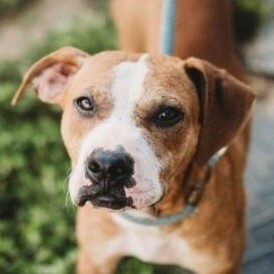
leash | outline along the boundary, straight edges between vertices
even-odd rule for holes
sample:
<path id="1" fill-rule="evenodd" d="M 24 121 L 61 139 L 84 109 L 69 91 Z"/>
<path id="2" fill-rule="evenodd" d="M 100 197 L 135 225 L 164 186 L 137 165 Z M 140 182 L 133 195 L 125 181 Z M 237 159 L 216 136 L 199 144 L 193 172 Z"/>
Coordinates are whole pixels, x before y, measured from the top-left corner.
<path id="1" fill-rule="evenodd" d="M 168 55 L 172 55 L 173 51 L 174 39 L 174 27 L 175 23 L 176 7 L 176 0 L 162 0 L 162 11 L 161 18 L 162 18 L 161 22 L 161 27 L 160 48 L 160 53 Z"/>
<path id="2" fill-rule="evenodd" d="M 128 213 L 124 213 L 120 214 L 123 218 L 131 222 L 146 226 L 160 226 L 173 224 L 179 221 L 183 221 L 198 210 L 196 206 L 202 194 L 208 180 L 210 176 L 212 168 L 218 163 L 221 157 L 226 153 L 227 147 L 224 147 L 215 153 L 207 162 L 205 166 L 206 172 L 205 180 L 198 181 L 195 185 L 194 189 L 190 193 L 186 206 L 182 208 L 179 212 L 170 215 L 157 217 L 140 217 L 134 216 Z"/>

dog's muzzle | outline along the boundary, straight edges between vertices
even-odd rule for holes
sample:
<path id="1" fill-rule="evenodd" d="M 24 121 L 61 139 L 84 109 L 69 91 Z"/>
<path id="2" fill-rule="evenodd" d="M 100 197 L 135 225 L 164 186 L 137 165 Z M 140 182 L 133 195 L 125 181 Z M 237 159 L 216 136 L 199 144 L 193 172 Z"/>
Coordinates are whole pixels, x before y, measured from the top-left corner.
<path id="1" fill-rule="evenodd" d="M 85 163 L 85 173 L 87 178 L 91 181 L 91 185 L 82 187 L 79 191 L 78 205 L 83 206 L 88 200 L 96 207 L 104 207 L 114 209 L 120 209 L 127 206 L 132 207 L 133 202 L 131 197 L 126 197 L 125 188 L 130 188 L 134 186 L 135 182 L 132 176 L 134 173 L 134 162 L 132 158 L 122 147 L 114 151 L 100 149 L 96 149 L 87 159 Z"/>

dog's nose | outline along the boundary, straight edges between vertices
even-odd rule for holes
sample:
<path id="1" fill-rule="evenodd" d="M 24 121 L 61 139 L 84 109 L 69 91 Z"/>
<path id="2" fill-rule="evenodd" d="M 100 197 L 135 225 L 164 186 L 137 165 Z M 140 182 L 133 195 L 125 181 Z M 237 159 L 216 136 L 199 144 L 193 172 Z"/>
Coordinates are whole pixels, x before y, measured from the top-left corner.
<path id="1" fill-rule="evenodd" d="M 132 176 L 133 172 L 133 159 L 125 152 L 104 150 L 100 149 L 94 151 L 88 158 L 86 162 L 86 176 L 90 179 L 95 183 L 100 184 L 108 184 L 108 186 L 116 183 L 117 181 L 122 183 L 127 181 Z"/>

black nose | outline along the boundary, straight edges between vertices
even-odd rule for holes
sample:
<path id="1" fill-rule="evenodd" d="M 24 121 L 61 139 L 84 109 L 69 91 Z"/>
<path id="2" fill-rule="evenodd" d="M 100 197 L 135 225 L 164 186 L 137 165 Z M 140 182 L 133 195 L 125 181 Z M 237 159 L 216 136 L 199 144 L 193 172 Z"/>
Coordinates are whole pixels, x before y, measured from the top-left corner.
<path id="1" fill-rule="evenodd" d="M 90 179 L 95 183 L 99 184 L 103 184 L 108 187 L 110 185 L 117 183 L 117 182 L 122 183 L 126 183 L 133 174 L 133 167 L 134 163 L 132 157 L 127 153 L 124 150 L 112 151 L 100 149 L 97 149 L 89 156 L 86 162 L 86 176 Z"/>

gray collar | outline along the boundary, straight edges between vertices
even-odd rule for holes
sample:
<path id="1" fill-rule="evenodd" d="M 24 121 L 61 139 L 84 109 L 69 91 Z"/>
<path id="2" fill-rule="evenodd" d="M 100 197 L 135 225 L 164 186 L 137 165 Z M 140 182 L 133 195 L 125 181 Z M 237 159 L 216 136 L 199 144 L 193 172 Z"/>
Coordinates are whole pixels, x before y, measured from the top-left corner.
<path id="1" fill-rule="evenodd" d="M 179 212 L 170 215 L 157 217 L 137 217 L 127 213 L 122 213 L 121 216 L 125 219 L 132 222 L 142 225 L 149 226 L 156 226 L 169 225 L 185 219 L 193 213 L 196 209 L 196 207 L 190 204 L 187 204 L 186 206 L 182 208 Z"/>
<path id="2" fill-rule="evenodd" d="M 128 213 L 122 213 L 121 216 L 125 219 L 132 222 L 140 225 L 149 226 L 157 226 L 170 225 L 186 219 L 191 215 L 197 211 L 196 205 L 202 193 L 206 183 L 205 181 L 199 181 L 196 185 L 190 196 L 187 203 L 179 212 L 169 215 L 157 217 L 140 217 L 134 216 Z M 226 153 L 227 147 L 224 147 L 215 153 L 208 161 L 205 166 L 209 175 L 212 168 L 217 164 L 221 157 Z M 205 177 L 208 179 L 208 176 Z"/>

